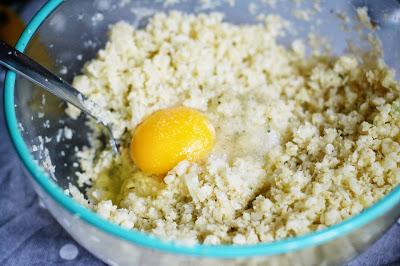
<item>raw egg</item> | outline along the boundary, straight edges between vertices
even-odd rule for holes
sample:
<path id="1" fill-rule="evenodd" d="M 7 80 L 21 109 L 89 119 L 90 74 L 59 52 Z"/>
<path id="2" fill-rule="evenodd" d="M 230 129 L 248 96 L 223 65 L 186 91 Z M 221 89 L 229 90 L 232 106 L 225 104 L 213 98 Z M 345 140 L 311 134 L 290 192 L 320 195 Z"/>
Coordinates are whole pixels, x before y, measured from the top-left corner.
<path id="1" fill-rule="evenodd" d="M 209 153 L 213 147 L 215 134 L 212 126 L 203 113 L 194 109 L 182 106 L 163 109 L 155 112 L 146 118 L 136 128 L 133 135 L 130 147 L 130 155 L 135 164 L 145 173 L 157 175 L 163 175 L 173 168 L 180 162 L 184 160 L 188 160 L 194 162 L 201 159 Z"/>

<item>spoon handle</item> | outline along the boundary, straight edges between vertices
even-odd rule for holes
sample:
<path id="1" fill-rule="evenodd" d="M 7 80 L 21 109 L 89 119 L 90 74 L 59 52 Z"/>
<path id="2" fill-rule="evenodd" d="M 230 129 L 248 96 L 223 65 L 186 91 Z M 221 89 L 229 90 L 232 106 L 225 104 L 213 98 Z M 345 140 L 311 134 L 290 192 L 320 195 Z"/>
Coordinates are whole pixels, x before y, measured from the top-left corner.
<path id="1" fill-rule="evenodd" d="M 25 77 L 53 94 L 77 107 L 95 118 L 97 118 L 96 114 L 85 105 L 87 98 L 77 90 L 70 85 L 65 81 L 52 73 L 47 69 L 29 57 L 0 40 L 0 64 L 11 70 L 12 70 Z"/>
<path id="2" fill-rule="evenodd" d="M 112 134 L 111 123 L 105 121 L 102 114 L 103 110 L 96 104 L 92 101 L 88 99 L 81 93 L 61 78 L 55 75 L 47 69 L 29 57 L 0 40 L 0 64 L 13 71 L 14 71 L 28 79 L 60 98 L 74 105 L 85 113 L 91 116 L 108 129 L 110 136 L 110 140 L 111 146 L 116 155 L 118 153 L 118 149 L 116 141 Z"/>

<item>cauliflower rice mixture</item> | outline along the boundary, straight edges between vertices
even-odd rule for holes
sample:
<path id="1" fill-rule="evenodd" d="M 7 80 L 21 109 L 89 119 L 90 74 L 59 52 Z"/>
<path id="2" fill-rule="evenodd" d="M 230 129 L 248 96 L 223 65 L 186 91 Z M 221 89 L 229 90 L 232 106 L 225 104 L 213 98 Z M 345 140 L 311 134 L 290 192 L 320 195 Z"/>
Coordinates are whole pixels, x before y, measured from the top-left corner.
<path id="1" fill-rule="evenodd" d="M 85 200 L 72 185 L 69 192 L 105 218 L 126 228 L 144 231 L 162 238 L 187 243 L 228 244 L 247 244 L 286 238 L 325 228 L 360 212 L 386 194 L 400 182 L 399 86 L 394 79 L 394 75 L 377 56 L 362 60 L 353 54 L 337 57 L 317 54 L 306 58 L 304 45 L 296 40 L 289 49 L 279 44 L 276 39 L 287 25 L 278 16 L 266 16 L 263 24 L 239 26 L 223 22 L 220 14 L 192 15 L 173 12 L 167 14 L 155 14 L 145 29 L 137 30 L 123 22 L 112 25 L 106 47 L 98 52 L 98 57 L 85 65 L 82 75 L 75 77 L 74 86 L 110 113 L 110 117 L 115 124 L 114 133 L 122 141 L 121 156 L 115 156 L 109 147 L 102 147 L 100 128 L 93 122 L 88 122 L 94 130 L 91 139 L 92 146 L 78 152 L 82 171 L 78 173 L 80 185 L 90 185 Z M 205 114 L 215 129 L 215 144 L 211 154 L 199 162 L 182 161 L 162 178 L 146 175 L 136 168 L 129 156 L 129 144 L 134 129 L 145 117 L 160 109 L 180 105 L 198 109 Z M 70 106 L 66 111 L 74 118 L 80 113 Z"/>

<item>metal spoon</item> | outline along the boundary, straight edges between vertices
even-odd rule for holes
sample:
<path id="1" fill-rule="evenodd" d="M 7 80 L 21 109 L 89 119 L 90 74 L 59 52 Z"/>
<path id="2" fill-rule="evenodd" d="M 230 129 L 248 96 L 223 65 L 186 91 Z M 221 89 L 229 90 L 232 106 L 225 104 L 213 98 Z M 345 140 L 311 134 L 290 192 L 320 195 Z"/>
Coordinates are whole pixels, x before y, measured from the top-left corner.
<path id="1" fill-rule="evenodd" d="M 106 127 L 110 135 L 110 144 L 115 154 L 118 154 L 117 142 L 112 133 L 112 124 L 104 120 L 104 117 L 100 114 L 105 112 L 100 107 L 77 90 L 61 78 L 54 74 L 44 67 L 29 57 L 10 46 L 4 42 L 0 40 L 0 64 L 11 70 L 16 72 L 40 86 L 56 96 L 72 104 L 85 113 L 93 117 L 100 124 Z"/>

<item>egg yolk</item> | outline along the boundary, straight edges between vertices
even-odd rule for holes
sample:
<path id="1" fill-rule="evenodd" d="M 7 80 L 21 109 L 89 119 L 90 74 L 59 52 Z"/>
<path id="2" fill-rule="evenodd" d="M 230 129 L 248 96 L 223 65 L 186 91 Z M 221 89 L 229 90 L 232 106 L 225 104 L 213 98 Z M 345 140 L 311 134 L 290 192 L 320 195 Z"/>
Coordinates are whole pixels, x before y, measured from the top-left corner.
<path id="1" fill-rule="evenodd" d="M 214 143 L 214 129 L 202 113 L 194 109 L 181 106 L 158 110 L 152 114 L 136 127 L 133 136 L 130 147 L 130 155 L 135 164 L 144 172 L 149 174 L 162 175 L 166 173 L 178 164 L 182 160 L 196 161 L 202 158 L 210 152 Z"/>

